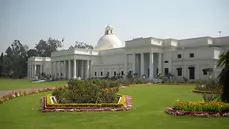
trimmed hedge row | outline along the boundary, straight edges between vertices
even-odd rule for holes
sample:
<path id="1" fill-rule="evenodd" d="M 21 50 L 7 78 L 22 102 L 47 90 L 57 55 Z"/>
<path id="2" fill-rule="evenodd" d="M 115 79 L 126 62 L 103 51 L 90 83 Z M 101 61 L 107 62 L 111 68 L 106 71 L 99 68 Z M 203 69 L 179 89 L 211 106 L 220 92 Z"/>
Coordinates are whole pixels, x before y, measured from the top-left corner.
<path id="1" fill-rule="evenodd" d="M 48 95 L 45 97 L 42 97 L 41 100 L 40 110 L 43 112 L 50 112 L 67 111 L 122 111 L 131 110 L 132 108 L 132 104 L 131 100 L 132 100 L 131 96 L 125 96 L 123 95 L 121 100 L 120 103 L 120 104 L 113 103 L 99 104 L 92 104 L 88 103 L 84 104 L 61 104 L 61 107 L 60 104 L 52 104 L 50 103 L 50 95 Z M 49 105 L 46 104 L 48 103 Z"/>
<path id="2" fill-rule="evenodd" d="M 122 96 L 121 100 L 122 98 L 122 100 L 120 104 L 116 103 L 102 103 L 98 104 L 92 103 L 78 103 L 62 104 L 57 103 L 59 104 L 51 104 L 51 102 L 50 97 L 53 95 L 49 94 L 46 96 L 46 103 L 47 107 L 123 107 L 125 102 L 125 96 Z"/>

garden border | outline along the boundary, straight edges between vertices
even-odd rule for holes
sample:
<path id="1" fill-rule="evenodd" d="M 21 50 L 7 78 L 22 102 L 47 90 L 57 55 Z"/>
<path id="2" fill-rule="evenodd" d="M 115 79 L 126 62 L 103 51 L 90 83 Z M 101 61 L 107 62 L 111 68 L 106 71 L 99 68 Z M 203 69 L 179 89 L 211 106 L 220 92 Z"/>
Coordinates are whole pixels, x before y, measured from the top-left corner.
<path id="1" fill-rule="evenodd" d="M 42 97 L 41 100 L 40 111 L 43 112 L 57 112 L 61 111 L 62 112 L 66 111 L 69 112 L 75 111 L 79 112 L 84 111 L 124 111 L 131 110 L 132 108 L 132 97 L 127 95 L 122 95 L 121 103 L 120 106 L 116 107 L 117 106 L 111 106 L 112 104 L 109 106 L 108 107 L 105 103 L 104 106 L 100 104 L 87 104 L 89 103 L 83 104 L 66 104 L 69 105 L 64 107 L 60 107 L 57 105 L 53 104 L 49 105 L 47 104 L 48 100 L 49 99 L 47 99 L 49 95 L 45 96 L 47 97 Z"/>
<path id="2" fill-rule="evenodd" d="M 166 107 L 165 113 L 177 116 L 189 116 L 204 117 L 229 117 L 229 112 L 213 112 L 201 111 L 203 112 L 199 111 L 198 112 L 196 111 L 189 112 L 187 111 L 177 110 L 173 108 L 168 107 L 167 109 Z"/>

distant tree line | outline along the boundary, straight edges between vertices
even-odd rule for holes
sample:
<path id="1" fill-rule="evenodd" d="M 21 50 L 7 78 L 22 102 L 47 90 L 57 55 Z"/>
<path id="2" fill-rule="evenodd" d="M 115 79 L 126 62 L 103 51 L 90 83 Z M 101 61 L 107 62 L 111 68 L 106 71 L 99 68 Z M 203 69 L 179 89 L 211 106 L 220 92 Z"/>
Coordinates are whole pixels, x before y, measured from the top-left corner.
<path id="1" fill-rule="evenodd" d="M 20 78 L 26 77 L 27 73 L 27 64 L 28 58 L 37 56 L 40 57 L 51 57 L 51 53 L 58 50 L 56 49 L 62 47 L 62 44 L 64 40 L 63 38 L 61 41 L 57 39 L 50 38 L 46 41 L 42 39 L 38 42 L 33 49 L 28 49 L 30 48 L 26 45 L 24 45 L 18 40 L 14 40 L 12 44 L 6 49 L 5 54 L 2 51 L 0 58 L 0 77 Z M 75 46 L 69 48 L 93 49 L 93 47 L 83 42 L 76 42 Z"/>

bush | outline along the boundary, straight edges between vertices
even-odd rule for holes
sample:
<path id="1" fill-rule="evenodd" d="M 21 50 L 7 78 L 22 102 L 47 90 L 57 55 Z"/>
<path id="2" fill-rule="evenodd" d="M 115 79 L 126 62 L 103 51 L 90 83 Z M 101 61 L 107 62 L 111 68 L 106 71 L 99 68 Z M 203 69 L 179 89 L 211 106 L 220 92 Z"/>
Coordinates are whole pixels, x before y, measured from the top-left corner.
<path id="1" fill-rule="evenodd" d="M 187 111 L 201 111 L 216 112 L 224 112 L 229 111 L 229 105 L 228 103 L 218 102 L 176 102 L 174 108 L 174 109 L 178 110 Z"/>
<path id="2" fill-rule="evenodd" d="M 53 94 L 57 99 L 59 103 L 110 103 L 117 102 L 118 100 L 118 98 L 116 94 L 119 90 L 120 83 L 118 81 L 106 80 L 96 79 L 92 79 L 90 80 L 85 80 L 87 81 L 79 80 L 70 80 L 68 83 L 68 88 L 54 91 Z"/>

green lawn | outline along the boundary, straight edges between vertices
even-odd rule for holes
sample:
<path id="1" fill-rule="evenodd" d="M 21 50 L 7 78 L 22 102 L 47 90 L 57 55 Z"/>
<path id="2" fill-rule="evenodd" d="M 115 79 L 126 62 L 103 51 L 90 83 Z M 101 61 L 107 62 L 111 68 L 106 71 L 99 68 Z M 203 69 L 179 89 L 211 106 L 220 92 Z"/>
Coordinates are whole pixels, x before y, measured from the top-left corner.
<path id="1" fill-rule="evenodd" d="M 0 90 L 10 90 L 17 89 L 32 88 L 38 87 L 53 86 L 61 86 L 68 83 L 66 82 L 68 81 L 58 81 L 46 82 L 36 83 L 32 83 L 32 81 L 27 79 L 0 79 Z"/>
<path id="2" fill-rule="evenodd" d="M 169 115 L 164 113 L 165 108 L 173 105 L 174 101 L 178 100 L 190 100 L 197 101 L 202 99 L 201 95 L 193 94 L 190 90 L 194 87 L 188 86 L 175 86 L 155 85 L 145 87 L 128 87 L 125 89 L 121 89 L 120 93 L 123 94 L 131 95 L 133 99 L 133 105 L 134 109 L 130 111 L 122 112 L 60 112 L 42 113 L 38 111 L 40 106 L 39 99 L 45 95 L 49 92 L 39 94 L 16 98 L 16 99 L 8 101 L 5 103 L 0 105 L 0 129 L 68 129 L 229 129 L 229 118 L 202 118 L 182 116 L 175 116 Z"/>

